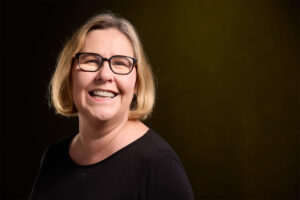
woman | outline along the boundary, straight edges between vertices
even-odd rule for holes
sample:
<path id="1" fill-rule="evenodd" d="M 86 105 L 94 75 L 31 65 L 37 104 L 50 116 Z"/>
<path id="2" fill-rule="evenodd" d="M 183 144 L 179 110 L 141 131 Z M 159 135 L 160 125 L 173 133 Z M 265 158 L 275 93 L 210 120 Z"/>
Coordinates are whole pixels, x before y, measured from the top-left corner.
<path id="1" fill-rule="evenodd" d="M 48 148 L 43 157 L 40 171 L 29 199 L 193 199 L 193 193 L 188 179 L 179 158 L 169 145 L 158 135 L 139 120 L 147 118 L 151 112 L 154 104 L 155 94 L 154 82 L 150 67 L 142 48 L 142 45 L 134 28 L 128 21 L 112 14 L 100 14 L 87 21 L 66 44 L 59 57 L 57 67 L 50 84 L 51 97 L 54 107 L 59 114 L 66 116 L 78 115 L 79 123 L 79 132 L 71 137 Z"/>

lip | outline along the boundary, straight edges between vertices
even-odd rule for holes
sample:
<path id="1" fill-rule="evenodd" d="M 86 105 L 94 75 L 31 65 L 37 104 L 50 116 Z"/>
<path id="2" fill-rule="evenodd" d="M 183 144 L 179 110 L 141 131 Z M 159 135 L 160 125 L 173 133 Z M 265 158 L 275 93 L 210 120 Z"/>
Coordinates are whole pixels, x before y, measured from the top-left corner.
<path id="1" fill-rule="evenodd" d="M 100 102 L 110 102 L 114 100 L 119 94 L 119 93 L 112 90 L 107 89 L 95 88 L 96 89 L 89 90 L 87 93 L 90 98 L 95 101 Z M 110 92 L 116 95 L 115 97 L 111 98 L 104 98 L 106 99 L 102 98 L 96 98 L 91 95 L 90 92 L 94 91 L 97 90 L 98 90 Z"/>

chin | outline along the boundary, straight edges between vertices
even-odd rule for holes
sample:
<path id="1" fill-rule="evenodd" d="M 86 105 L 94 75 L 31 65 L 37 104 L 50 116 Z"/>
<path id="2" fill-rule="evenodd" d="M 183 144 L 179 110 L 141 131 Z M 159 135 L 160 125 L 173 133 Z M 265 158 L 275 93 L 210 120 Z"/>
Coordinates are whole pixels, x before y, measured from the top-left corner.
<path id="1" fill-rule="evenodd" d="M 112 109 L 108 110 L 103 110 L 99 111 L 96 113 L 94 113 L 93 118 L 95 118 L 97 121 L 102 122 L 106 122 L 111 120 L 113 121 L 123 118 L 124 113 L 120 113 L 116 112 Z"/>
<path id="2" fill-rule="evenodd" d="M 97 118 L 99 122 L 108 122 L 113 120 L 114 118 L 110 116 L 102 116 Z"/>
<path id="3" fill-rule="evenodd" d="M 115 114 L 114 114 L 110 112 L 103 112 L 99 113 L 94 113 L 96 114 L 92 117 L 94 118 L 98 121 L 100 122 L 104 121 L 108 121 L 113 119 L 115 118 Z"/>

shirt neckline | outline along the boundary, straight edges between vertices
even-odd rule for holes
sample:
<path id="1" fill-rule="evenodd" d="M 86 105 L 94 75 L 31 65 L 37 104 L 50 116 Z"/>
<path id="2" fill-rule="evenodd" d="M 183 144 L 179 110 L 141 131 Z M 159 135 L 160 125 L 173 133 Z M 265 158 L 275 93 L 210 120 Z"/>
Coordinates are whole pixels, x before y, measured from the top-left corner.
<path id="1" fill-rule="evenodd" d="M 152 129 L 150 127 L 144 134 L 135 140 L 117 151 L 106 158 L 98 162 L 92 164 L 86 165 L 80 165 L 75 162 L 71 157 L 69 153 L 69 148 L 72 140 L 75 136 L 77 134 L 75 134 L 71 137 L 69 139 L 66 146 L 65 153 L 67 158 L 71 165 L 77 168 L 79 168 L 83 169 L 93 167 L 104 163 L 112 159 L 124 151 L 128 149 L 138 143 L 146 137 L 150 133 Z"/>

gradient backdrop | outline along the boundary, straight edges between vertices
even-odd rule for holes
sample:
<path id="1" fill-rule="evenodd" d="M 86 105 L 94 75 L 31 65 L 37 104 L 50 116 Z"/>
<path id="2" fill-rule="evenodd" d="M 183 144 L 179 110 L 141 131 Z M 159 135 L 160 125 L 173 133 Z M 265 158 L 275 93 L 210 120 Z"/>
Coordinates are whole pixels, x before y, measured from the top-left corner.
<path id="1" fill-rule="evenodd" d="M 157 102 L 155 110 L 151 118 L 145 122 L 167 140 L 182 159 L 197 199 L 290 200 L 300 199 L 300 164 L 299 109 L 300 44 L 299 40 L 300 8 L 299 0 L 186 0 L 124 1 L 120 0 L 50 1 L 19 1 L 13 0 L 1 2 L 1 164 L 1 199 L 27 199 L 38 169 L 42 153 L 48 145 L 73 134 L 77 131 L 77 119 L 57 116 L 47 105 L 47 86 L 54 68 L 57 56 L 66 41 L 79 26 L 97 12 L 107 9 L 122 15 L 133 23 L 140 34 L 146 52 L 152 64 L 157 82 Z"/>

